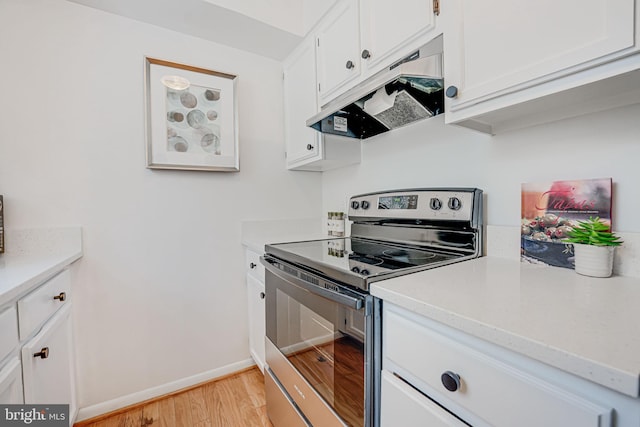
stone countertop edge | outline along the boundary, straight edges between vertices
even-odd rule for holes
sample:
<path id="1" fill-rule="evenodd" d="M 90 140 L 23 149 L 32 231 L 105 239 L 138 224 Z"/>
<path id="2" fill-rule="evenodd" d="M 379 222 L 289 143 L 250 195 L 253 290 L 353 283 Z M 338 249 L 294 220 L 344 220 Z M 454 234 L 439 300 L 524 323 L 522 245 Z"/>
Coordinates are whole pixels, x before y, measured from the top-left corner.
<path id="1" fill-rule="evenodd" d="M 637 309 L 640 305 L 640 279 L 618 276 L 604 279 L 581 276 L 569 269 L 528 264 L 516 260 L 493 257 L 483 257 L 473 260 L 373 283 L 371 287 L 371 294 L 383 300 L 471 335 L 632 397 L 638 397 L 640 392 L 640 337 L 637 333 Z"/>
<path id="2" fill-rule="evenodd" d="M 64 244 L 57 248 L 49 243 L 46 251 L 40 251 L 12 253 L 8 252 L 0 256 L 0 307 L 25 295 L 50 278 L 54 276 L 83 256 L 81 229 L 77 228 L 67 228 Z M 46 236 L 50 230 L 42 228 L 42 237 Z M 41 230 L 35 230 L 36 235 Z M 30 233 L 32 239 L 35 233 Z"/>

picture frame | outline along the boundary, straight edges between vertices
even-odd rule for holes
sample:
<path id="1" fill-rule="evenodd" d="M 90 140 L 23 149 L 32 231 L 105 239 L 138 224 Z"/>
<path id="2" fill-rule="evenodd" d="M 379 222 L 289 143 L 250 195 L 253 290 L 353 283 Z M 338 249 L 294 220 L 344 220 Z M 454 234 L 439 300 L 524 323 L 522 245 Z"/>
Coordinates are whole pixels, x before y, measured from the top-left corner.
<path id="1" fill-rule="evenodd" d="M 144 82 L 145 93 L 146 151 L 147 168 L 158 169 L 234 172 L 239 171 L 239 151 L 236 88 L 238 78 L 234 75 L 153 58 L 145 57 Z"/>

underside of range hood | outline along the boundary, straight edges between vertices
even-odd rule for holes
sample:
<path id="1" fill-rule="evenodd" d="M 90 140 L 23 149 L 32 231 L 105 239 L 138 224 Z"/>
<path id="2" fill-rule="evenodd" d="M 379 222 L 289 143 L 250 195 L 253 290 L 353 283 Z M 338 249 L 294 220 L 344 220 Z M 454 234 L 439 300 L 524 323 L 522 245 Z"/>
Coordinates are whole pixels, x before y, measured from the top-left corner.
<path id="1" fill-rule="evenodd" d="M 442 73 L 442 54 L 421 57 L 421 51 L 417 51 L 405 59 L 375 75 L 323 107 L 321 112 L 306 121 L 307 125 L 323 133 L 361 139 L 365 139 L 444 112 L 444 91 Z"/>

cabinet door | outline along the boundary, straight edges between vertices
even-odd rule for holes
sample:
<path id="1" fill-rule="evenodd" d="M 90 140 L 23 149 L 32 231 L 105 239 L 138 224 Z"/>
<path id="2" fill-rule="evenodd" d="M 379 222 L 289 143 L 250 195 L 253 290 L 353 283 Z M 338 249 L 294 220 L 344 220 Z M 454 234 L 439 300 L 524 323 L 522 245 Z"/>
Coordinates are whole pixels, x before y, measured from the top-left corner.
<path id="1" fill-rule="evenodd" d="M 22 349 L 22 360 L 25 404 L 70 404 L 70 418 L 73 419 L 75 415 L 75 378 L 73 366 L 71 318 L 71 304 L 67 304 L 43 326 L 41 331 L 24 345 Z"/>
<path id="2" fill-rule="evenodd" d="M 265 303 L 264 296 L 265 289 L 264 284 L 247 274 L 248 296 L 249 324 L 249 340 L 250 352 L 252 357 L 260 369 L 264 372 L 265 358 Z"/>
<path id="3" fill-rule="evenodd" d="M 363 65 L 369 73 L 377 71 L 386 65 L 396 51 L 426 33 L 435 28 L 435 19 L 432 0 L 368 0 L 361 3 L 361 31 L 362 35 L 361 42 Z"/>
<path id="4" fill-rule="evenodd" d="M 287 166 L 291 167 L 304 162 L 315 160 L 322 155 L 322 137 L 320 133 L 306 126 L 306 120 L 318 112 L 317 100 L 315 39 L 309 36 L 285 62 L 284 69 L 284 97 L 285 119 L 285 134 L 287 157 Z"/>
<path id="5" fill-rule="evenodd" d="M 468 426 L 435 403 L 392 374 L 383 369 L 381 387 L 381 427 L 394 427 L 398 426 L 411 427 L 429 426 L 434 427 L 463 427 Z"/>
<path id="6" fill-rule="evenodd" d="M 20 362 L 18 358 L 14 358 L 7 363 L 0 371 L 0 404 L 20 404 L 24 403 L 23 398 L 23 394 L 21 370 Z"/>
<path id="7" fill-rule="evenodd" d="M 471 1 L 451 1 L 451 13 L 445 33 L 445 77 L 447 84 L 458 88 L 457 97 L 449 102 L 451 111 L 535 85 L 611 59 L 624 50 L 634 46 L 634 0 L 568 0 L 564 1 L 544 0 L 532 2 L 507 0 Z"/>
<path id="8" fill-rule="evenodd" d="M 333 10 L 325 17 L 317 32 L 318 57 L 318 76 L 320 100 L 322 106 L 340 93 L 340 88 L 344 87 L 347 83 L 359 77 L 361 72 L 360 59 L 360 33 L 358 0 L 344 0 L 338 2 L 333 6 Z"/>

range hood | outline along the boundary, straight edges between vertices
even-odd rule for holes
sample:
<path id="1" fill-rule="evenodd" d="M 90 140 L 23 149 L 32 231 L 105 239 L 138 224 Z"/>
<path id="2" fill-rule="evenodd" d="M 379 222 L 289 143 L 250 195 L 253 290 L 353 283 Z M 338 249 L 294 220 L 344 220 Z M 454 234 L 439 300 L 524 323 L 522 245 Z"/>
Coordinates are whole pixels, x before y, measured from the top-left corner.
<path id="1" fill-rule="evenodd" d="M 320 112 L 307 120 L 306 125 L 323 133 L 363 139 L 424 119 L 429 118 L 444 112 L 444 95 L 442 71 L 442 53 L 423 57 L 424 51 L 420 50 L 378 73 L 322 107 Z"/>

